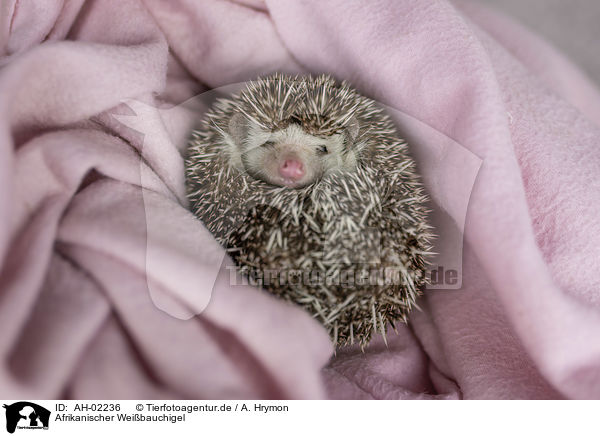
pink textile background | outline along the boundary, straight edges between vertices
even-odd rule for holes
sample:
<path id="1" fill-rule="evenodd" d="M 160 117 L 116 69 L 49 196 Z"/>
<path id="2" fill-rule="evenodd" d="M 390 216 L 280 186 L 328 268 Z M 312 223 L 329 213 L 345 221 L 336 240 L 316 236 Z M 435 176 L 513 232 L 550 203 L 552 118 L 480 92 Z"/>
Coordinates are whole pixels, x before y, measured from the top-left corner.
<path id="1" fill-rule="evenodd" d="M 505 18 L 469 2 L 421 0 L 331 1 L 101 0 L 96 2 L 7 0 L 0 7 L 0 332 L 0 398 L 600 398 L 600 280 L 597 273 L 600 243 L 600 93 L 569 62 L 542 41 Z M 246 80 L 272 71 L 329 73 L 352 82 L 365 94 L 416 119 L 457 142 L 483 161 L 466 213 L 463 290 L 427 292 L 409 326 L 399 325 L 387 348 L 378 337 L 364 353 L 353 347 L 334 352 L 322 327 L 301 310 L 250 287 L 230 286 L 228 272 L 219 269 L 224 254 L 201 224 L 185 209 L 183 163 L 178 145 L 193 121 L 185 111 L 171 111 L 168 120 L 159 115 L 145 127 L 145 138 L 116 120 L 132 111 L 122 103 L 133 99 L 154 106 L 177 104 L 204 90 Z M 164 303 L 203 309 L 198 316 L 183 321 L 156 308 L 148 289 Z M 148 264 L 148 226 L 162 229 L 153 243 L 152 264 Z"/>

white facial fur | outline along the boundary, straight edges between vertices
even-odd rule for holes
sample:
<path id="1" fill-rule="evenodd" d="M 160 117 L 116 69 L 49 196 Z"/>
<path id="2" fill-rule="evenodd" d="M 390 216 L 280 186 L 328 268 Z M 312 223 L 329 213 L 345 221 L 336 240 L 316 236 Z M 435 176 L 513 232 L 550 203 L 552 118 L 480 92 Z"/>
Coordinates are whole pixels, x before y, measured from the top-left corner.
<path id="1" fill-rule="evenodd" d="M 352 148 L 344 150 L 344 135 L 340 133 L 327 137 L 317 137 L 306 132 L 297 124 L 291 124 L 284 129 L 273 132 L 265 131 L 258 126 L 245 120 L 245 129 L 237 125 L 241 122 L 239 118 L 230 125 L 230 137 L 226 139 L 229 146 L 230 160 L 234 166 L 256 178 L 275 185 L 297 188 L 313 183 L 332 171 L 345 170 L 350 170 L 356 167 L 356 155 Z M 280 166 L 287 160 L 302 162 L 302 175 L 292 179 L 281 176 Z"/>

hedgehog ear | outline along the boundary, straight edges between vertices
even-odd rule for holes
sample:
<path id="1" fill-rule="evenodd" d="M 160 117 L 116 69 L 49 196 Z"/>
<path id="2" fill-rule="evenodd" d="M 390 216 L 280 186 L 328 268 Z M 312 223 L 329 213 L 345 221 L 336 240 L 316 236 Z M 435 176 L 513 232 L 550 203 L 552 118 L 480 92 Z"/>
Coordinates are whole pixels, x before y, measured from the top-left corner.
<path id="1" fill-rule="evenodd" d="M 346 124 L 345 134 L 350 141 L 354 141 L 357 137 L 359 132 L 360 126 L 358 121 L 356 117 L 352 116 L 347 125 Z"/>
<path id="2" fill-rule="evenodd" d="M 244 144 L 244 140 L 247 136 L 249 131 L 250 125 L 249 120 L 241 113 L 235 113 L 232 117 L 229 122 L 229 134 L 233 140 L 234 143 L 239 147 Z"/>

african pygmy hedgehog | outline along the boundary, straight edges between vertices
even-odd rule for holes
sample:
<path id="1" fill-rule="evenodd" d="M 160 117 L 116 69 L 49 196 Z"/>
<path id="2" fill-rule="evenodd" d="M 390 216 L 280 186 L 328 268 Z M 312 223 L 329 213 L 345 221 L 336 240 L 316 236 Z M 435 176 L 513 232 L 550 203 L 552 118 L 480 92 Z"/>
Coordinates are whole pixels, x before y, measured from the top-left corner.
<path id="1" fill-rule="evenodd" d="M 405 322 L 425 281 L 425 269 L 430 252 L 431 228 L 427 223 L 426 195 L 404 141 L 399 138 L 391 120 L 375 102 L 359 94 L 345 82 L 339 83 L 328 76 L 290 76 L 275 74 L 249 83 L 239 94 L 217 101 L 191 136 L 186 157 L 187 192 L 192 210 L 230 254 L 244 275 L 273 294 L 302 306 L 322 323 L 338 346 L 358 341 L 362 348 L 378 330 L 385 338 L 386 326 L 400 320 Z"/>

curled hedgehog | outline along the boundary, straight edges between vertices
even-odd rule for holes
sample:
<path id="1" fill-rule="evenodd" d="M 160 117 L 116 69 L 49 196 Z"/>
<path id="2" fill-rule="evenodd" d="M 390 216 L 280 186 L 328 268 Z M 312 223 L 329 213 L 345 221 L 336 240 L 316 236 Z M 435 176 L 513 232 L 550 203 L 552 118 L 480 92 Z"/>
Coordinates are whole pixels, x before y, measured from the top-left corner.
<path id="1" fill-rule="evenodd" d="M 426 280 L 426 267 L 431 249 L 432 229 L 427 223 L 427 197 L 405 143 L 399 138 L 393 122 L 380 106 L 357 92 L 345 82 L 340 83 L 328 76 L 290 76 L 275 74 L 249 83 L 239 94 L 216 101 L 190 138 L 185 161 L 188 199 L 192 211 L 231 255 L 239 269 L 250 281 L 278 296 L 303 307 L 322 323 L 337 346 L 358 342 L 364 348 L 375 331 L 386 337 L 386 329 L 399 321 L 405 322 Z"/>

